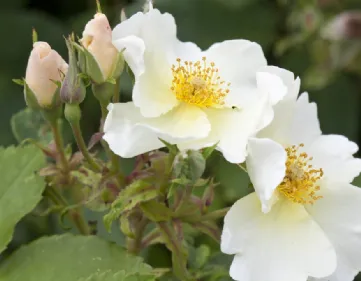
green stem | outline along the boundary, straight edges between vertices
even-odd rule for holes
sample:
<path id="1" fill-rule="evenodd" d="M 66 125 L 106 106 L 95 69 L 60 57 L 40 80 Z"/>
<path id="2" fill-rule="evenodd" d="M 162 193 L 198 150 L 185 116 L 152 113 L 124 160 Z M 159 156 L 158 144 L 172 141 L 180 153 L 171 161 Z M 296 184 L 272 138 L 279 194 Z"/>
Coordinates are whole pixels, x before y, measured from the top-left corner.
<path id="1" fill-rule="evenodd" d="M 136 227 L 134 235 L 135 237 L 133 238 L 127 237 L 127 248 L 128 252 L 134 254 L 134 255 L 138 255 L 142 248 L 142 240 L 145 229 L 148 223 L 148 220 L 145 218 L 143 218 L 138 224 Z"/>
<path id="2" fill-rule="evenodd" d="M 120 101 L 120 80 L 119 77 L 116 83 L 116 86 L 114 90 L 113 101 L 113 103 L 119 103 Z"/>
<path id="3" fill-rule="evenodd" d="M 202 221 L 211 220 L 216 220 L 220 218 L 223 218 L 227 213 L 230 209 L 230 207 L 226 207 L 228 208 L 225 208 L 208 213 L 203 216 L 202 217 Z"/>
<path id="4" fill-rule="evenodd" d="M 60 157 L 59 157 L 62 168 L 65 174 L 69 173 L 69 165 L 65 152 L 59 124 L 58 120 L 54 120 L 54 122 L 50 122 L 53 135 L 55 144 Z"/>
<path id="5" fill-rule="evenodd" d="M 175 232 L 173 228 L 166 222 L 158 222 L 157 225 L 165 242 L 167 247 L 172 253 L 172 259 L 173 271 L 176 277 L 182 281 L 191 280 L 190 275 L 187 269 L 187 262 L 186 253 L 182 246 L 181 241 L 179 241 Z"/>
<path id="6" fill-rule="evenodd" d="M 169 180 L 170 179 L 173 167 L 173 163 L 176 156 L 177 155 L 173 153 L 169 153 L 168 156 L 167 166 L 166 170 L 165 175 L 159 189 L 160 193 L 165 197 L 167 196 L 167 192 L 168 188 Z"/>
<path id="7" fill-rule="evenodd" d="M 84 235 L 88 235 L 90 234 L 90 230 L 88 225 L 84 219 L 80 211 L 81 210 L 77 210 L 73 209 L 73 210 L 69 211 L 69 217 L 70 219 L 74 224 L 80 233 Z M 45 195 L 47 196 L 57 205 L 65 207 L 69 205 L 67 201 L 54 187 L 50 186 L 48 186 L 45 191 Z"/>
<path id="8" fill-rule="evenodd" d="M 75 121 L 70 123 L 73 133 L 75 139 L 77 143 L 79 149 L 83 155 L 85 159 L 89 164 L 93 170 L 97 172 L 101 172 L 102 170 L 101 166 L 93 159 L 88 150 L 84 140 L 82 134 L 79 121 Z"/>

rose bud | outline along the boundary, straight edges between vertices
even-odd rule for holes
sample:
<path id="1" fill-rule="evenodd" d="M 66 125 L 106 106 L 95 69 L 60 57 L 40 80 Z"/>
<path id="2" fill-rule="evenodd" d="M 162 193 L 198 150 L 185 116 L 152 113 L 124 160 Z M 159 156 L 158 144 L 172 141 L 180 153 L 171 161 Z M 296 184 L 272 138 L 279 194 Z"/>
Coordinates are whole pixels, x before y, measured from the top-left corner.
<path id="1" fill-rule="evenodd" d="M 349 12 L 344 12 L 338 15 L 331 20 L 325 27 L 322 31 L 322 36 L 327 39 L 338 41 L 339 40 L 348 40 L 361 39 L 361 11 L 347 11 Z"/>
<path id="2" fill-rule="evenodd" d="M 67 73 L 68 65 L 56 51 L 51 49 L 50 45 L 45 42 L 37 42 L 33 44 L 33 49 L 30 55 L 26 71 L 25 84 L 25 98 L 28 105 L 32 107 L 49 108 L 53 107 L 58 103 L 56 98 L 59 86 L 56 82 L 60 82 L 66 73 Z"/>
<path id="3" fill-rule="evenodd" d="M 60 91 L 60 98 L 62 102 L 69 104 L 78 104 L 82 103 L 85 98 L 86 92 L 86 88 L 83 81 L 79 74 L 79 71 L 75 52 L 73 42 L 71 37 L 65 41 L 68 49 L 69 57 L 69 64 L 68 71 L 62 84 Z"/>
<path id="4" fill-rule="evenodd" d="M 79 60 L 83 72 L 90 76 L 90 77 L 94 83 L 101 84 L 110 79 L 119 77 L 119 76 L 124 64 L 122 56 L 112 44 L 112 31 L 107 18 L 103 13 L 97 13 L 92 20 L 89 21 L 86 25 L 83 33 L 83 37 L 80 41 L 83 48 L 80 49 Z M 118 63 L 121 63 L 121 70 L 119 71 Z"/>

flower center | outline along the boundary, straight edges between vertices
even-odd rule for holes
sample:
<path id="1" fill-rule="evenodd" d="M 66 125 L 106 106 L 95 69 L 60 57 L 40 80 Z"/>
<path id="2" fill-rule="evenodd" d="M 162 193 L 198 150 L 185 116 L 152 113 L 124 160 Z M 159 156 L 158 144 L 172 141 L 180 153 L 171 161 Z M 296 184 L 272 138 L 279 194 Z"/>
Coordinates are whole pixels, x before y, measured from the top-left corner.
<path id="1" fill-rule="evenodd" d="M 320 191 L 320 186 L 316 184 L 323 177 L 323 172 L 322 168 L 316 169 L 309 163 L 313 158 L 308 156 L 305 152 L 300 153 L 299 149 L 305 145 L 301 144 L 297 146 L 293 146 L 286 148 L 287 155 L 286 168 L 286 174 L 282 182 L 277 188 L 280 194 L 281 194 L 290 200 L 296 203 L 305 204 L 313 204 L 317 200 L 322 198 L 322 196 L 317 196 L 317 191 Z"/>
<path id="2" fill-rule="evenodd" d="M 215 65 L 212 61 L 209 65 L 204 56 L 201 61 L 192 62 L 190 61 L 186 61 L 182 62 L 178 57 L 177 61 L 178 65 L 173 65 L 171 70 L 173 75 L 171 90 L 175 94 L 177 99 L 184 102 L 201 107 L 222 107 L 224 104 L 224 98 L 229 92 L 230 83 L 223 81 L 218 74 L 219 70 L 215 66 Z"/>

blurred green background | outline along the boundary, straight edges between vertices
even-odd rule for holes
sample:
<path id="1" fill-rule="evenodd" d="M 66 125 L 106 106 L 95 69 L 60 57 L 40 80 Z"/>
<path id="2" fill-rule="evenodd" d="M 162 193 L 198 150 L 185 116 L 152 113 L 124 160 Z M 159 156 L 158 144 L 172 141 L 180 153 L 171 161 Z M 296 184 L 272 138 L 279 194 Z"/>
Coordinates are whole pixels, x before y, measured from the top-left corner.
<path id="1" fill-rule="evenodd" d="M 184 41 L 193 41 L 203 48 L 207 48 L 214 42 L 237 38 L 243 38 L 258 42 L 262 46 L 270 64 L 285 67 L 301 77 L 303 90 L 309 92 L 312 100 L 318 103 L 320 122 L 324 133 L 342 134 L 361 145 L 361 133 L 360 129 L 361 115 L 361 15 L 352 28 L 356 28 L 356 36 L 338 41 L 330 41 L 321 37 L 321 31 L 332 18 L 347 10 L 361 10 L 361 0 L 155 0 L 155 7 L 173 14 L 177 21 L 179 38 Z M 22 89 L 11 81 L 14 78 L 24 77 L 27 60 L 32 47 L 31 31 L 34 27 L 39 35 L 39 40 L 46 41 L 66 59 L 67 55 L 63 37 L 74 31 L 80 37 L 85 24 L 95 13 L 95 0 L 2 0 L 0 8 L 0 33 L 2 40 L 0 47 L 0 145 L 6 146 L 18 144 L 12 132 L 10 121 L 11 116 L 25 107 Z M 227 163 L 220 155 L 216 154 L 210 160 L 208 173 L 214 173 L 222 186 L 214 203 L 214 208 L 226 206 L 251 191 L 247 177 L 239 168 Z M 103 10 L 108 16 L 113 26 L 120 22 L 120 12 L 123 7 L 128 16 L 142 9 L 143 1 L 131 0 L 100 0 Z M 39 230 L 37 227 L 45 224 L 28 217 L 19 226 L 12 245 L 14 247 L 47 232 L 47 228 Z M 88 136 L 97 130 L 100 111 L 94 100 L 90 94 L 83 105 L 83 127 Z M 130 83 L 125 79 L 122 88 L 122 101 L 130 99 Z"/>

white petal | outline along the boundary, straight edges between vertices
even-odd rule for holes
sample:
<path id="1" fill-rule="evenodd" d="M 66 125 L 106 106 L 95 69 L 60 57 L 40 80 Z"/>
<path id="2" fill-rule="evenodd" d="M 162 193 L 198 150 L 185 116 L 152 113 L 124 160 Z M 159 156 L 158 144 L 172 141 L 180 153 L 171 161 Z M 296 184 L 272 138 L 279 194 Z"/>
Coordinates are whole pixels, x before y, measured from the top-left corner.
<path id="1" fill-rule="evenodd" d="M 358 151 L 358 145 L 350 141 L 346 137 L 339 135 L 323 135 L 319 137 L 311 144 L 307 148 L 307 153 L 314 157 L 313 161 L 314 167 L 322 168 L 328 180 L 343 182 L 352 182 L 353 179 L 361 173 L 361 159 L 354 158 L 352 155 Z"/>
<path id="2" fill-rule="evenodd" d="M 358 270 L 356 270 L 345 264 L 345 261 L 339 256 L 337 256 L 337 267 L 335 272 L 331 275 L 327 277 L 321 278 L 309 278 L 308 281 L 353 281 L 358 273 Z"/>
<path id="3" fill-rule="evenodd" d="M 129 64 L 135 64 L 131 69 L 135 69 L 136 80 L 133 91 L 133 100 L 135 105 L 140 108 L 142 115 L 146 117 L 157 117 L 168 112 L 173 108 L 178 105 L 178 101 L 170 89 L 172 80 L 171 65 L 175 62 L 177 46 L 180 43 L 176 37 L 176 26 L 173 18 L 169 13 L 161 14 L 156 8 L 145 14 L 138 14 L 123 22 L 114 29 L 113 34 L 113 41 L 123 47 L 124 43 L 124 39 L 119 42 L 117 40 L 133 35 L 138 37 L 143 41 L 145 49 L 142 58 L 140 55 L 142 48 L 139 41 L 131 40 L 128 48 L 134 47 L 127 53 Z"/>
<path id="4" fill-rule="evenodd" d="M 345 266 L 354 271 L 361 271 L 361 206 L 361 189 L 350 184 L 331 183 L 327 183 L 327 185 L 321 185 L 320 195 L 324 197 L 316 201 L 316 203 L 312 206 L 308 206 L 307 210 L 310 214 L 317 222 L 325 232 L 335 247 L 339 259 L 342 260 Z"/>
<path id="5" fill-rule="evenodd" d="M 300 81 L 298 77 L 295 81 L 294 78 L 294 74 L 286 70 L 280 68 L 267 66 L 267 67 L 262 68 L 262 72 L 270 73 L 279 76 L 287 87 L 287 92 L 281 101 L 274 106 L 274 117 L 271 123 L 258 134 L 259 137 L 266 138 L 270 138 L 284 145 L 285 146 L 289 145 L 291 140 L 290 133 L 294 120 L 296 111 L 295 109 L 297 105 L 297 96 L 299 91 L 300 85 Z"/>
<path id="6" fill-rule="evenodd" d="M 143 40 L 138 37 L 134 36 L 129 36 L 113 41 L 114 46 L 120 51 L 123 51 L 124 58 L 127 63 L 135 76 L 136 77 L 140 75 L 144 70 L 144 61 L 143 57 L 145 49 L 145 46 Z"/>
<path id="7" fill-rule="evenodd" d="M 164 144 L 159 140 L 157 135 L 148 128 L 138 124 L 144 119 L 140 114 L 139 109 L 136 108 L 132 102 L 128 103 L 124 103 L 110 104 L 108 107 L 109 113 L 105 121 L 104 128 L 105 134 L 103 138 L 108 143 L 111 150 L 115 153 L 126 158 L 132 157 L 146 152 L 164 147 Z"/>
<path id="8" fill-rule="evenodd" d="M 136 79 L 133 91 L 133 100 L 135 105 L 140 108 L 141 114 L 145 117 L 157 117 L 168 112 L 178 105 L 179 102 L 171 89 L 172 76 L 171 69 L 171 65 L 162 59 L 156 60 L 150 54 L 145 54 L 144 57 L 145 68 L 143 73 Z"/>
<path id="9" fill-rule="evenodd" d="M 319 122 L 317 114 L 317 107 L 315 103 L 310 103 L 308 97 L 308 93 L 303 93 L 298 99 L 296 105 L 294 114 L 291 126 L 290 125 L 289 138 L 290 144 L 298 144 L 302 143 L 306 144 L 312 141 L 316 138 L 321 135 L 321 131 Z"/>
<path id="10" fill-rule="evenodd" d="M 287 88 L 288 89 L 287 94 L 284 98 L 287 99 L 291 99 L 295 101 L 297 98 L 299 92 L 300 86 L 300 80 L 299 78 L 295 79 L 294 74 L 290 71 L 278 67 L 272 66 L 265 66 L 258 71 L 263 72 L 265 72 L 270 74 L 277 75 L 282 81 Z"/>
<path id="11" fill-rule="evenodd" d="M 145 44 L 147 51 L 152 52 L 157 50 L 160 45 L 163 48 L 169 48 L 176 40 L 176 25 L 173 16 L 167 13 L 161 14 L 159 10 L 154 9 L 145 14 L 140 12 L 134 15 L 125 21 L 116 26 L 113 31 L 113 41 L 130 36 L 136 36 L 143 40 Z"/>
<path id="12" fill-rule="evenodd" d="M 273 74 L 266 72 L 258 72 L 257 75 L 257 85 L 260 90 L 268 93 L 269 95 L 269 100 L 272 105 L 274 105 L 278 103 L 286 94 L 288 90 L 286 86 L 283 82 L 281 78 L 274 74 Z"/>
<path id="13" fill-rule="evenodd" d="M 285 162 L 286 164 L 287 155 L 285 149 L 279 144 L 269 139 L 261 139 L 251 138 L 248 143 L 248 154 L 246 162 L 247 164 L 247 170 L 256 192 L 262 203 L 262 208 L 263 212 L 269 212 L 271 207 L 271 199 L 274 192 L 277 187 L 282 181 L 285 175 L 286 167 Z"/>
<path id="14" fill-rule="evenodd" d="M 231 277 L 236 280 L 245 281 L 256 281 L 260 280 L 275 281 L 306 280 L 308 276 L 319 277 L 324 277 L 333 273 L 336 267 L 336 258 L 335 251 L 324 233 L 308 214 L 302 205 L 291 203 L 285 199 L 277 202 L 269 213 L 265 214 L 260 211 L 257 197 L 254 193 L 241 199 L 234 204 L 225 218 L 224 229 L 221 242 L 221 250 L 227 253 L 238 252 L 230 271 Z"/>
<path id="15" fill-rule="evenodd" d="M 195 106 L 183 103 L 168 113 L 159 117 L 155 118 L 146 118 L 143 124 L 158 133 L 159 137 L 169 142 L 174 143 L 181 141 L 203 138 L 207 136 L 210 132 L 211 126 L 206 114 L 199 108 Z"/>
<path id="16" fill-rule="evenodd" d="M 210 108 L 205 110 L 206 113 L 211 124 L 211 130 L 209 134 L 206 138 L 197 140 L 190 142 L 183 142 L 178 144 L 179 149 L 198 149 L 216 144 L 218 141 L 217 149 L 222 152 L 224 157 L 231 163 L 241 163 L 245 161 L 247 154 L 247 147 L 248 139 L 256 134 L 259 128 L 259 124 L 265 120 L 265 112 L 271 107 L 267 100 L 267 95 L 264 95 L 258 102 L 244 109 L 214 109 Z"/>
<path id="17" fill-rule="evenodd" d="M 228 83 L 231 83 L 230 92 L 226 97 L 225 101 L 227 105 L 232 106 L 244 107 L 254 100 L 256 94 L 257 98 L 256 73 L 261 67 L 265 67 L 267 63 L 261 47 L 256 43 L 245 40 L 231 40 L 220 43 L 213 44 L 204 54 L 208 60 L 214 62 L 216 67 L 219 69 L 219 76 Z"/>

